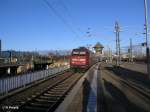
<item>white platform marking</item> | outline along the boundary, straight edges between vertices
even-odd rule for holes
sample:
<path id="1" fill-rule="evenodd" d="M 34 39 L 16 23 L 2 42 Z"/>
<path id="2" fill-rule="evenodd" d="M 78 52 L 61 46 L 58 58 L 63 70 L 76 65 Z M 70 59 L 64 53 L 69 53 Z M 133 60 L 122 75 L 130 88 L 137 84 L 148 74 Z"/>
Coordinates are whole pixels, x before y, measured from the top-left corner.
<path id="1" fill-rule="evenodd" d="M 90 85 L 91 90 L 90 90 L 88 102 L 87 107 L 87 112 L 97 112 L 97 69 L 98 65 L 94 71 L 93 76 L 93 77 L 92 81 Z"/>

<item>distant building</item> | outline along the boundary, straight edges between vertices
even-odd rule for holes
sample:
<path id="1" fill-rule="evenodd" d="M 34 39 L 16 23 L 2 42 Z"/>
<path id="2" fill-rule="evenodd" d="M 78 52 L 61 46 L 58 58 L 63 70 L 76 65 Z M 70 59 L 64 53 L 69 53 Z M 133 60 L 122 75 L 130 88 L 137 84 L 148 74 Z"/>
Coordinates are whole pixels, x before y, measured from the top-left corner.
<path id="1" fill-rule="evenodd" d="M 93 47 L 97 55 L 102 55 L 103 53 L 103 48 L 104 48 L 102 44 L 99 42 Z"/>
<path id="2" fill-rule="evenodd" d="M 9 64 L 22 64 L 26 65 L 27 64 L 31 64 L 32 66 L 33 62 L 33 57 L 36 58 L 38 58 L 39 54 L 35 52 L 27 52 L 19 51 L 9 50 L 7 51 L 2 51 L 1 54 L 0 61 L 0 65 Z M 27 69 L 29 68 L 33 68 L 31 67 L 27 67 Z"/>

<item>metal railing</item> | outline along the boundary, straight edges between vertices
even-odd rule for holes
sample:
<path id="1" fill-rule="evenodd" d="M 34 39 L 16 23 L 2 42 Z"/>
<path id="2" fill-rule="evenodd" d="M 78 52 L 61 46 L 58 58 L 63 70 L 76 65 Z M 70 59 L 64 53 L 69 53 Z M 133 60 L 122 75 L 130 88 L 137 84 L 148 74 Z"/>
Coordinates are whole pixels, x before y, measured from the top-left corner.
<path id="1" fill-rule="evenodd" d="M 47 77 L 54 74 L 58 73 L 65 70 L 69 68 L 68 66 L 61 66 L 61 67 L 46 69 L 48 70 L 36 71 L 38 72 L 29 73 L 21 75 L 10 77 L 5 78 L 1 79 L 0 80 L 0 96 L 2 96 L 6 94 L 15 89 L 19 88 L 24 87 L 29 84 L 42 79 L 46 79 L 46 77 Z"/>

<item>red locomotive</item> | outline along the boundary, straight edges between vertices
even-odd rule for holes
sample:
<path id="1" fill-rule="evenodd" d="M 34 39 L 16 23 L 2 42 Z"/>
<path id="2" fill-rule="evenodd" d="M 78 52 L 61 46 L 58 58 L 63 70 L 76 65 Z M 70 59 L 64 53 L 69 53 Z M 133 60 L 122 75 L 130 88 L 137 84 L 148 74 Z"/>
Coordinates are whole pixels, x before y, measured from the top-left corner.
<path id="1" fill-rule="evenodd" d="M 86 48 L 84 47 L 79 47 L 81 48 L 73 49 L 72 51 L 70 59 L 70 67 L 75 70 L 84 70 L 88 69 L 91 65 L 95 64 L 97 61 L 96 57 L 94 55 L 94 53 L 93 53 Z"/>

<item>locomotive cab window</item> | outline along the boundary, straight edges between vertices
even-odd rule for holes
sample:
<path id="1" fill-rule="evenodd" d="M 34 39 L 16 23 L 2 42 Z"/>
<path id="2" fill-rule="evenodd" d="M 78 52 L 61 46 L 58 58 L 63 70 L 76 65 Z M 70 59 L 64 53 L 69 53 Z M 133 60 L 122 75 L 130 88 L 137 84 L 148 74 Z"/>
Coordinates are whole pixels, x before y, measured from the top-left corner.
<path id="1" fill-rule="evenodd" d="M 74 50 L 72 54 L 75 55 L 82 55 L 80 56 L 85 55 L 86 55 L 86 52 L 84 51 L 79 51 L 81 52 L 75 51 Z"/>
<path id="2" fill-rule="evenodd" d="M 75 51 L 71 54 L 75 55 L 79 55 L 79 52 Z"/>
<path id="3" fill-rule="evenodd" d="M 85 52 L 80 52 L 80 55 L 85 55 L 87 53 Z"/>

